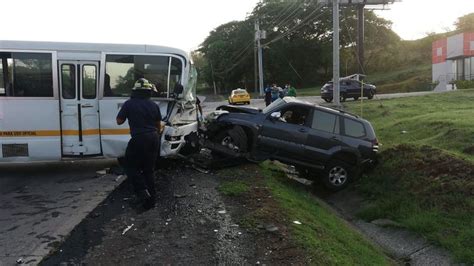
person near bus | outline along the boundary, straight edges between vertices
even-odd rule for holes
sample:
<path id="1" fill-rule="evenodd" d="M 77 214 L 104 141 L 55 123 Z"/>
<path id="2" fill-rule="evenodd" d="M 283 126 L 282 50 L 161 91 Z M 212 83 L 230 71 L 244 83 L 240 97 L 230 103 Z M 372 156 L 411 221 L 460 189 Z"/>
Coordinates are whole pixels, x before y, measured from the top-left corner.
<path id="1" fill-rule="evenodd" d="M 288 89 L 287 92 L 287 96 L 294 97 L 296 97 L 296 90 L 293 86 L 292 87 L 290 83 L 287 84 Z"/>
<path id="2" fill-rule="evenodd" d="M 130 127 L 131 138 L 126 148 L 124 169 L 127 175 L 131 180 L 139 202 L 147 210 L 154 207 L 156 198 L 156 193 L 154 177 L 154 169 L 155 163 L 159 154 L 160 143 L 161 113 L 157 104 L 150 99 L 152 92 L 154 89 L 154 85 L 144 78 L 140 78 L 136 83 L 132 91 L 130 99 L 123 104 L 117 116 L 116 121 L 118 125 L 123 124 L 127 119 Z"/>
<path id="3" fill-rule="evenodd" d="M 279 98 L 279 91 L 282 90 L 280 86 L 279 88 L 276 84 L 273 84 L 271 90 L 271 96 L 272 102 L 273 102 Z"/>
<path id="4" fill-rule="evenodd" d="M 266 106 L 270 105 L 272 101 L 272 89 L 269 84 L 268 86 L 267 84 L 267 86 L 264 91 L 265 92 L 264 97 Z"/>

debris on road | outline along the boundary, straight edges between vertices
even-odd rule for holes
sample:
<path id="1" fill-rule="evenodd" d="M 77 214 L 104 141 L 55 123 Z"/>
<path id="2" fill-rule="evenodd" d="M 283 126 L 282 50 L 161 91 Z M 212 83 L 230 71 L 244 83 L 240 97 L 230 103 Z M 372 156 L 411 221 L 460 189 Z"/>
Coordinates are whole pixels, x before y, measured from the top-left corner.
<path id="1" fill-rule="evenodd" d="M 115 182 L 119 182 L 126 176 L 122 175 L 121 175 L 117 176 L 117 178 L 115 180 Z"/>
<path id="2" fill-rule="evenodd" d="M 279 230 L 280 229 L 276 226 L 272 224 L 268 224 L 270 225 L 265 226 L 266 231 L 271 232 L 275 232 Z"/>
<path id="3" fill-rule="evenodd" d="M 192 167 L 194 169 L 202 173 L 207 174 L 210 172 L 210 171 L 199 167 L 193 164 Z"/>
<path id="4" fill-rule="evenodd" d="M 102 176 L 107 174 L 107 168 L 105 169 L 96 171 L 96 174 Z"/>
<path id="5" fill-rule="evenodd" d="M 123 230 L 122 235 L 125 235 L 127 231 L 129 231 L 134 225 L 135 224 L 130 224 L 132 225 L 128 226 Z"/>

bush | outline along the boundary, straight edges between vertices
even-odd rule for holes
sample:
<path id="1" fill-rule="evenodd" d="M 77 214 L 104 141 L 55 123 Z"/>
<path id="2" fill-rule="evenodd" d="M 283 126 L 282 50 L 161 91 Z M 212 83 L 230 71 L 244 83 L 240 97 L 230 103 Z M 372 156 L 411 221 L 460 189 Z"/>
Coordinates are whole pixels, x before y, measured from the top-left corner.
<path id="1" fill-rule="evenodd" d="M 455 84 L 457 88 L 458 89 L 467 89 L 474 88 L 474 80 L 457 80 L 456 82 L 455 80 Z"/>

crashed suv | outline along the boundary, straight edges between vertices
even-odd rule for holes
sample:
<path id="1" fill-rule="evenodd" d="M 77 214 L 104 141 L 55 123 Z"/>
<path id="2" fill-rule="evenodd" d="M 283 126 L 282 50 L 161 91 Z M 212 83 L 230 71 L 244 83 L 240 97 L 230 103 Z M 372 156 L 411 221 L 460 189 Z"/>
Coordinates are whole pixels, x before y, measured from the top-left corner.
<path id="1" fill-rule="evenodd" d="M 253 161 L 262 161 L 267 159 L 278 160 L 287 164 L 294 165 L 301 176 L 312 179 L 319 178 L 330 190 L 338 190 L 343 188 L 354 178 L 366 170 L 376 165 L 376 155 L 378 151 L 378 143 L 373 128 L 369 122 L 355 115 L 338 110 L 319 106 L 300 101 L 292 97 L 286 97 L 276 101 L 262 110 L 250 108 L 230 106 L 220 106 L 214 113 L 210 114 L 209 123 L 207 127 L 207 135 L 213 151 L 229 155 L 245 157 Z"/>

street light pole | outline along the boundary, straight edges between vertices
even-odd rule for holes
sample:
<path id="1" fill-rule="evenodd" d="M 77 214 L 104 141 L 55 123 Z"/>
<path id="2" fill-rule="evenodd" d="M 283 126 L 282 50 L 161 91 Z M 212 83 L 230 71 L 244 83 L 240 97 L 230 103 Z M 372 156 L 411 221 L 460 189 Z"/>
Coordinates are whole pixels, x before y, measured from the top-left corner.
<path id="1" fill-rule="evenodd" d="M 265 38 L 264 37 L 259 27 L 259 20 L 257 20 L 257 22 L 255 26 L 256 31 L 256 35 L 255 37 L 257 41 L 258 62 L 259 78 L 259 92 L 260 96 L 263 96 L 264 95 L 264 91 L 263 70 L 263 61 L 262 54 L 261 39 Z"/>
<path id="2" fill-rule="evenodd" d="M 340 105 L 340 85 L 339 81 L 340 77 L 339 52 L 339 0 L 333 0 L 333 99 L 335 104 L 339 109 Z"/>
<path id="3" fill-rule="evenodd" d="M 359 74 L 365 74 L 364 67 L 364 60 L 365 62 L 364 53 L 364 34 L 365 36 L 364 29 L 364 20 L 365 22 L 364 14 L 364 10 L 365 4 L 361 4 L 357 6 L 358 16 L 358 28 L 357 26 L 358 32 L 357 44 L 358 52 L 358 61 L 357 59 L 358 64 Z"/>

